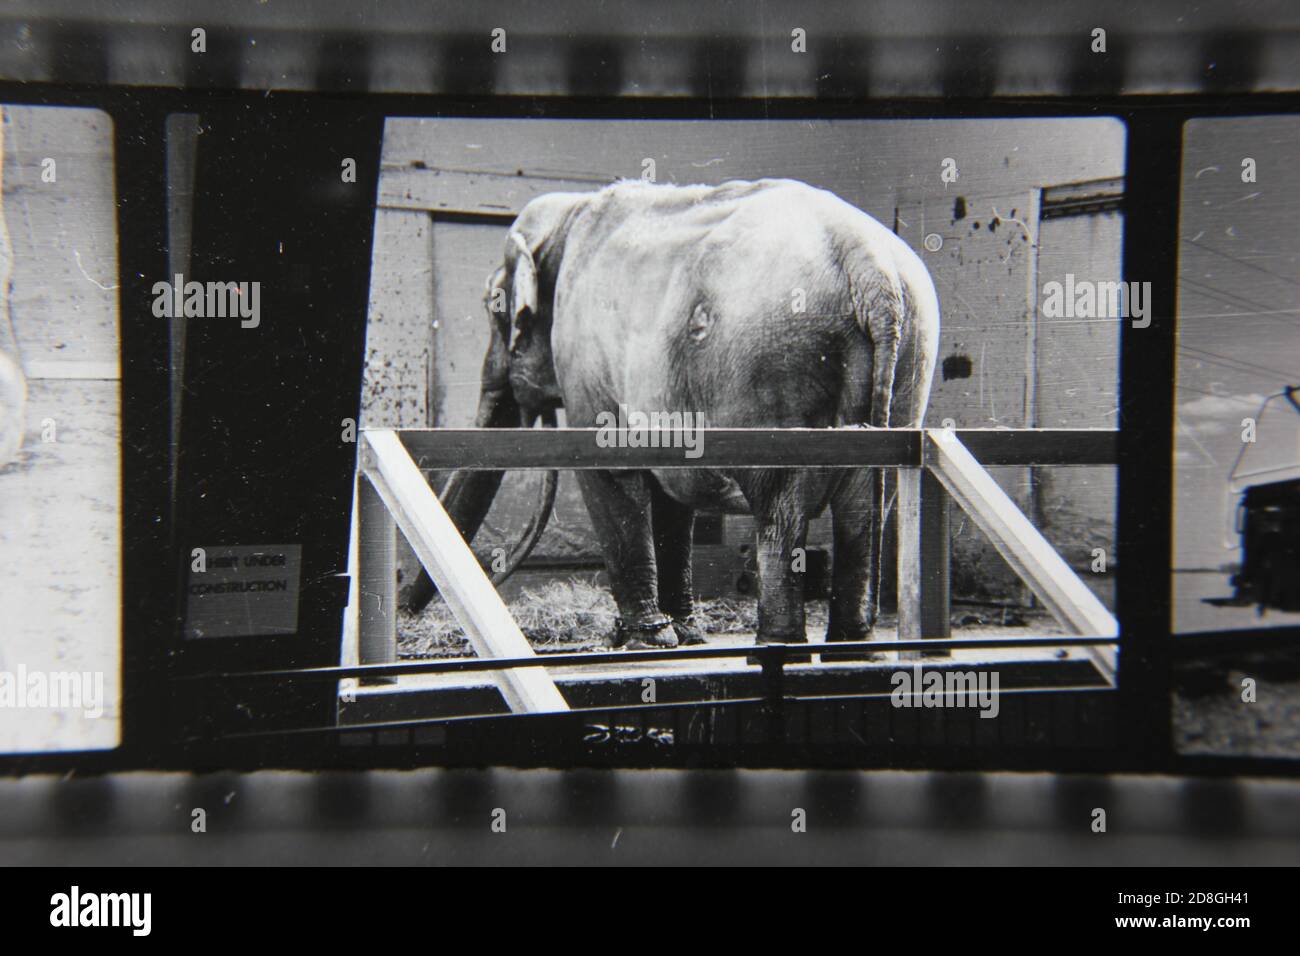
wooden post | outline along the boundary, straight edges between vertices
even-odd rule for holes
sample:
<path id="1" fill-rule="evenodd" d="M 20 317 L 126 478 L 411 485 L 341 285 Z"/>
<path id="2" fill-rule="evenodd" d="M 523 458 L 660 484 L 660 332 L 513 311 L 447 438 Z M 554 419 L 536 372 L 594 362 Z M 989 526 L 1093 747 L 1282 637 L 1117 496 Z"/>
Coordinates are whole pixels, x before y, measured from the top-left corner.
<path id="1" fill-rule="evenodd" d="M 387 429 L 363 432 L 362 468 L 462 625 L 472 646 L 480 658 L 524 658 L 536 655 L 481 566 L 395 432 Z M 497 686 L 513 713 L 564 712 L 570 708 L 539 658 L 539 665 L 492 672 Z"/>
<path id="2" fill-rule="evenodd" d="M 967 449 L 952 430 L 927 430 L 923 448 L 923 458 L 959 505 L 992 542 L 997 550 L 1062 624 L 1074 634 L 1082 636 L 1117 637 L 1119 628 L 1116 619 L 1086 586 Z M 1092 648 L 1088 652 L 1108 680 L 1113 680 L 1116 672 L 1116 653 L 1114 647 Z"/>
<path id="3" fill-rule="evenodd" d="M 347 606 L 344 611 L 340 657 L 341 666 L 353 666 L 360 663 L 360 589 L 358 576 L 360 572 L 359 555 L 360 551 L 359 534 L 360 511 L 359 506 L 359 491 L 363 476 L 358 469 L 353 484 L 351 502 L 351 516 L 347 562 L 348 574 Z M 338 687 L 340 703 L 350 703 L 355 701 L 356 691 L 361 682 L 356 678 L 345 678 L 340 680 Z"/>
<path id="4" fill-rule="evenodd" d="M 396 525 L 385 503 L 368 478 L 362 473 L 358 478 L 357 496 L 358 526 L 357 596 L 359 604 L 358 623 L 359 664 L 393 663 L 397 658 L 396 621 Z"/>
<path id="5" fill-rule="evenodd" d="M 950 537 L 948 496 L 939 480 L 925 468 L 898 468 L 898 640 L 903 641 L 926 639 L 942 639 L 950 637 Z M 919 652 L 905 652 L 899 655 L 904 659 L 919 659 L 926 655 Z M 933 656 L 949 656 L 948 652 L 933 652 Z"/>

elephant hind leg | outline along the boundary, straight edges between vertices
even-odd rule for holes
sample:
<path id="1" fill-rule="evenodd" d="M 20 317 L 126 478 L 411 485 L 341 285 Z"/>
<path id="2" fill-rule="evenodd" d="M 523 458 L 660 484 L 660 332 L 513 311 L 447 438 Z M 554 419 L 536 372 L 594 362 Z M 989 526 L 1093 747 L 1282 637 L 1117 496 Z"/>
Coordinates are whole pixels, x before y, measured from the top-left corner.
<path id="1" fill-rule="evenodd" d="M 795 570 L 796 558 L 795 549 L 805 548 L 808 521 L 804 498 L 804 474 L 797 469 L 761 469 L 747 472 L 738 479 L 754 513 L 757 525 L 756 553 L 759 575 L 758 643 L 803 643 L 807 641 L 803 600 L 802 574 Z"/>
<path id="2" fill-rule="evenodd" d="M 847 474 L 835 490 L 831 502 L 834 545 L 830 610 L 826 642 L 861 641 L 870 640 L 878 616 L 880 584 L 880 559 L 884 512 L 882 469 L 857 469 Z"/>
<path id="3" fill-rule="evenodd" d="M 578 471 L 577 478 L 595 531 L 601 543 L 619 618 L 613 641 L 615 646 L 675 647 L 678 643 L 670 620 L 659 608 L 655 552 L 651 526 L 651 476 L 646 472 Z"/>
<path id="4" fill-rule="evenodd" d="M 702 631 L 694 619 L 694 602 L 692 568 L 692 541 L 695 513 L 691 507 L 681 504 L 667 494 L 657 480 L 652 477 L 649 482 L 652 506 L 652 521 L 657 569 L 659 609 L 673 619 L 673 626 L 680 644 L 691 645 L 706 643 Z"/>

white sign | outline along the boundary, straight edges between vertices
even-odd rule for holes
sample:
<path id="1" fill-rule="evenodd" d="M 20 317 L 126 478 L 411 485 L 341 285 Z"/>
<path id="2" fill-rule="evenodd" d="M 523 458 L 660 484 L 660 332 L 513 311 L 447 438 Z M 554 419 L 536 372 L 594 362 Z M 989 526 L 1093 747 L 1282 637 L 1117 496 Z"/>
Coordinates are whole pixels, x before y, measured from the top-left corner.
<path id="1" fill-rule="evenodd" d="M 198 547 L 192 550 L 186 587 L 185 637 L 190 638 L 285 635 L 297 632 L 301 552 L 301 544 L 285 545 L 227 546 Z"/>

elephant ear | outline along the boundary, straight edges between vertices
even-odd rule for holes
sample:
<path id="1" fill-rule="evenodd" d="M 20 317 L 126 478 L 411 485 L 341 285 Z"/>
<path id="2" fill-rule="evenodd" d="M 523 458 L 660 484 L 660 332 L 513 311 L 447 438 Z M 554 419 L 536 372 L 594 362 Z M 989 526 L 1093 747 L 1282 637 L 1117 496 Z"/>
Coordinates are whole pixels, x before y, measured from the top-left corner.
<path id="1" fill-rule="evenodd" d="M 536 264 L 531 251 L 520 234 L 512 231 L 510 235 L 510 241 L 514 247 L 516 254 L 512 275 L 512 332 L 509 348 L 513 349 L 526 326 L 526 314 L 536 315 L 538 310 L 538 281 Z"/>

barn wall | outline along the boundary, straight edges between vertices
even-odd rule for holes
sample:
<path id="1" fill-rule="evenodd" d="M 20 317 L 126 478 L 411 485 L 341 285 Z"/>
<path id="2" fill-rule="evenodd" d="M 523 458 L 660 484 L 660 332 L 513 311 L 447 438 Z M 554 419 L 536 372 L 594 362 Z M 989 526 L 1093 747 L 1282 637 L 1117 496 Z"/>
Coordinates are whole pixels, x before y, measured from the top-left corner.
<path id="1" fill-rule="evenodd" d="M 1029 426 L 1032 400 L 1031 326 L 1033 299 L 1030 291 L 1037 269 L 1038 236 L 1037 191 L 1025 188 L 999 195 L 960 188 L 960 180 L 950 189 L 900 198 L 895 219 L 895 230 L 923 257 L 935 284 L 942 312 L 938 360 L 926 423 L 972 428 Z M 1018 578 L 975 525 L 958 514 L 952 526 L 953 590 L 956 595 L 994 600 L 1023 596 Z M 1031 498 L 1028 468 L 991 468 L 991 472 L 1022 510 L 1030 510 Z"/>
<path id="2" fill-rule="evenodd" d="M 959 359 L 948 379 L 938 375 L 930 423 L 949 416 L 961 425 L 1025 425 L 1030 317 L 1033 305 L 1026 240 L 1014 224 L 990 229 L 994 207 L 1001 219 L 1034 221 L 1026 212 L 1035 187 L 1122 174 L 1123 128 L 1110 120 L 839 122 L 617 122 L 394 119 L 387 124 L 381 204 L 397 209 L 477 214 L 482 222 L 440 221 L 433 229 L 433 290 L 426 312 L 435 357 L 429 422 L 454 427 L 472 423 L 479 363 L 488 333 L 480 300 L 484 280 L 500 259 L 500 246 L 509 217 L 534 195 L 558 189 L 596 189 L 620 177 L 640 177 L 651 161 L 659 182 L 710 183 L 775 175 L 795 178 L 831 190 L 888 225 L 895 225 L 933 269 L 944 309 L 944 356 Z M 555 558 L 598 554 L 572 476 L 562 477 L 558 521 L 539 544 L 536 554 Z M 514 476 L 494 508 L 479 544 L 489 545 L 522 524 L 532 507 L 536 476 Z M 1103 261 L 1118 264 L 1118 236 L 1095 233 L 1061 243 L 1048 271 L 1078 260 L 1076 276 L 1094 269 Z M 982 584 L 984 598 L 1022 595 L 1005 565 L 993 570 L 958 546 L 957 586 Z M 1039 350 L 1035 386 L 1041 394 L 1053 392 L 1078 361 L 1076 337 Z M 1110 527 L 1114 505 L 1084 484 L 1084 514 L 1069 517 L 1070 536 L 1083 524 Z M 1109 343 L 1089 356 L 1090 365 L 1113 391 L 1118 369 Z M 1030 481 L 1028 469 L 1005 469 L 999 478 L 1028 508 Z M 727 519 L 726 539 L 737 544 L 747 535 L 748 519 Z M 1049 425 L 1067 417 L 1070 400 L 1048 400 Z M 829 522 L 822 519 L 809 532 L 814 547 L 829 543 Z M 946 243 L 937 255 L 923 251 L 922 238 L 938 230 Z M 939 173 L 945 157 L 957 162 L 957 182 L 944 183 Z M 952 212 L 956 195 L 964 196 L 970 212 L 959 224 Z M 1080 487 L 1075 477 L 1062 477 L 1060 487 L 1073 495 Z M 376 275 L 388 268 L 376 246 Z M 425 348 L 424 334 L 415 334 L 411 348 Z M 957 519 L 958 535 L 977 535 Z"/>
<path id="3" fill-rule="evenodd" d="M 424 211 L 381 208 L 377 210 L 373 239 L 372 270 L 360 422 L 362 428 L 404 428 L 428 426 L 436 402 L 434 395 L 434 344 L 431 315 L 433 288 L 433 222 Z M 418 560 L 406 539 L 398 533 L 396 563 L 400 581 L 411 582 L 419 569 Z"/>
<path id="4" fill-rule="evenodd" d="M 376 217 L 371 288 L 367 330 L 366 361 L 362 399 L 362 427 L 423 427 L 430 422 L 432 400 L 434 350 L 430 314 L 433 287 L 432 224 L 428 215 L 417 211 L 381 209 Z"/>
<path id="5" fill-rule="evenodd" d="M 1064 282 L 1068 273 L 1077 280 L 1114 281 L 1121 279 L 1122 216 L 1119 212 L 1102 212 L 1044 220 L 1041 229 L 1039 254 L 1036 419 L 1038 427 L 1118 429 L 1120 320 L 1112 318 L 1072 319 L 1046 317 L 1041 312 L 1041 289 L 1051 281 Z M 1033 469 L 1035 523 L 1056 549 L 1103 601 L 1112 602 L 1115 573 L 1122 556 L 1116 553 L 1117 469 L 1112 466 L 1096 467 L 1040 467 Z"/>

